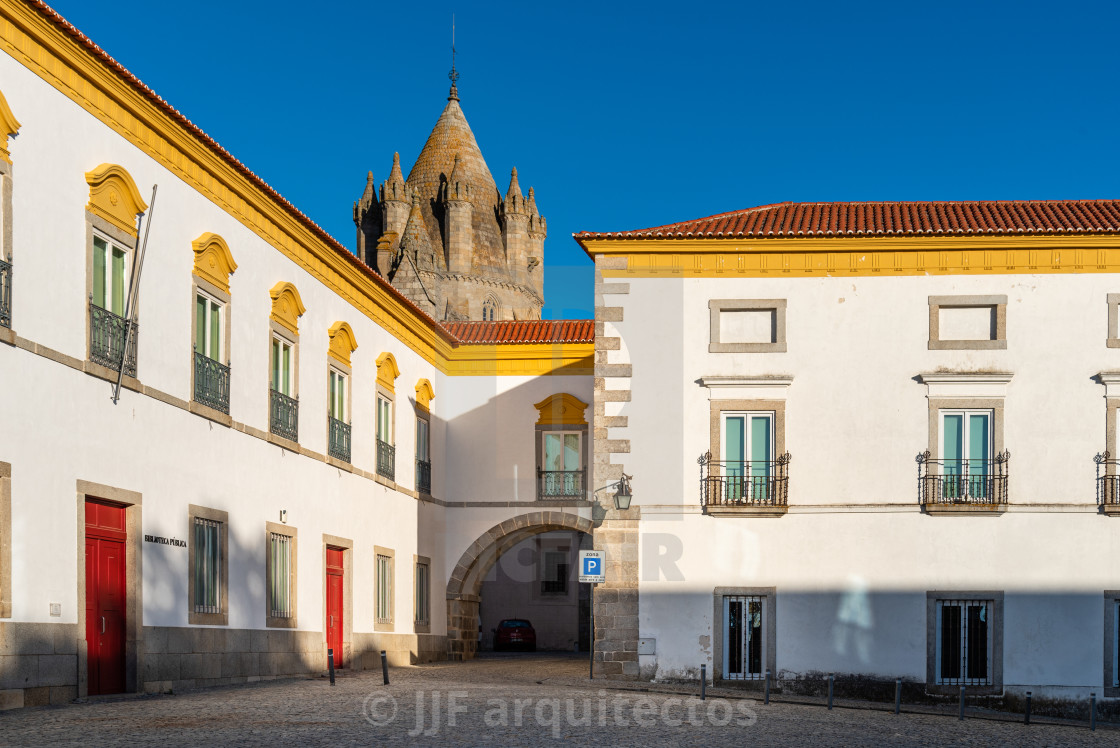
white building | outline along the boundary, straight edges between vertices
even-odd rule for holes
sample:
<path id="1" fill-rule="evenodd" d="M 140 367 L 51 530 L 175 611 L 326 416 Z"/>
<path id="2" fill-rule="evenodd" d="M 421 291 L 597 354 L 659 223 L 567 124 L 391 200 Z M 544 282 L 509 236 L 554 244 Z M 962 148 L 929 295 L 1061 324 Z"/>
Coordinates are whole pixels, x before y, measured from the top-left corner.
<path id="1" fill-rule="evenodd" d="M 497 551 L 545 531 L 589 532 L 591 525 L 584 464 L 590 451 L 592 322 L 525 322 L 437 324 L 44 4 L 6 1 L 0 4 L 0 310 L 0 602 L 0 707 L 62 702 L 87 694 L 175 689 L 326 670 L 328 647 L 341 667 L 366 668 L 386 649 L 392 663 L 472 656 L 479 639 L 479 589 Z M 577 443 L 575 462 L 556 461 L 556 444 Z M 123 353 L 125 374 L 118 401 L 111 400 Z M 137 322 L 126 338 L 126 317 Z"/>
<path id="2" fill-rule="evenodd" d="M 634 232 L 576 234 L 596 265 L 596 486 L 632 474 L 633 504 L 627 513 L 610 513 L 594 538 L 617 559 L 596 599 L 614 607 L 599 617 L 605 672 L 650 678 L 696 677 L 702 663 L 716 679 L 761 680 L 768 669 L 789 687 L 809 687 L 830 671 L 849 681 L 909 681 L 931 692 L 1020 693 L 1059 699 L 1118 694 L 1119 545 L 1114 462 L 1093 463 L 1098 453 L 1115 455 L 1120 371 L 1117 307 L 1120 292 L 1120 201 L 1072 202 L 779 204 Z"/>

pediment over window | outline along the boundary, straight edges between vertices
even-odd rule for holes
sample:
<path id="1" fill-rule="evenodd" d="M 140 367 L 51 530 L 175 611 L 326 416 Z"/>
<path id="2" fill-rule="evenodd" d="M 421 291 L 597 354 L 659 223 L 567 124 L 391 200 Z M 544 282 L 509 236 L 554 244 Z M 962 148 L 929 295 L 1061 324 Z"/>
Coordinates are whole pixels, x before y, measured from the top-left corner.
<path id="1" fill-rule="evenodd" d="M 236 271 L 237 265 L 228 246 L 222 237 L 214 233 L 204 233 L 192 242 L 194 254 L 194 273 L 227 293 L 230 293 L 229 280 L 230 276 Z"/>
<path id="2" fill-rule="evenodd" d="M 391 392 L 395 392 L 395 379 L 400 376 L 400 371 L 395 358 L 392 353 L 386 352 L 380 355 L 376 361 L 377 369 L 377 380 L 378 384 L 383 386 Z"/>
<path id="3" fill-rule="evenodd" d="M 338 321 L 328 329 L 328 333 L 330 341 L 328 351 L 329 355 L 333 358 L 349 367 L 351 363 L 351 354 L 358 346 L 352 329 L 347 322 Z"/>
<path id="4" fill-rule="evenodd" d="M 568 393 L 559 393 L 550 396 L 533 406 L 539 410 L 538 425 L 582 425 L 587 424 L 584 412 L 589 405 Z"/>
<path id="5" fill-rule="evenodd" d="M 434 391 L 429 380 L 425 378 L 421 378 L 417 383 L 415 387 L 416 399 L 416 405 L 424 410 L 430 410 L 430 403 L 434 398 Z"/>
<path id="6" fill-rule="evenodd" d="M 14 116 L 4 96 L 0 92 L 0 135 L 4 135 L 0 142 L 0 158 L 11 163 L 10 154 L 7 147 L 9 137 L 17 135 L 21 126 Z"/>
<path id="7" fill-rule="evenodd" d="M 298 335 L 298 318 L 305 313 L 306 309 L 295 286 L 289 282 L 280 282 L 271 289 L 270 294 L 272 301 L 272 308 L 270 319 L 289 330 L 294 334 Z"/>
<path id="8" fill-rule="evenodd" d="M 90 187 L 90 199 L 86 209 L 132 236 L 137 236 L 136 217 L 147 210 L 147 205 L 142 199 L 133 179 L 123 167 L 115 164 L 104 163 L 86 174 L 86 180 Z"/>

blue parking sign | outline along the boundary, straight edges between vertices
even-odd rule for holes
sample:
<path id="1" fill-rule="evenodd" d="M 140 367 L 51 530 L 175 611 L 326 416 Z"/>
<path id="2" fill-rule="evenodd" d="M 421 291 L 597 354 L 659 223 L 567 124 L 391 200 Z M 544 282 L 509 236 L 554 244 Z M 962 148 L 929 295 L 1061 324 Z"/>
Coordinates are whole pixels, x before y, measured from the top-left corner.
<path id="1" fill-rule="evenodd" d="M 579 581 L 587 583 L 598 583 L 605 582 L 605 560 L 603 551 L 580 550 L 579 577 Z"/>

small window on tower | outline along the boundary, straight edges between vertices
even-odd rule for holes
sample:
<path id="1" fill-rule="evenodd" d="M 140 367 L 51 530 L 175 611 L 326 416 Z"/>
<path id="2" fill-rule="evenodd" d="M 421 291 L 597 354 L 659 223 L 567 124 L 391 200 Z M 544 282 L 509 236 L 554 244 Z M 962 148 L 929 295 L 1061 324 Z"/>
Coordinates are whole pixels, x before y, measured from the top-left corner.
<path id="1" fill-rule="evenodd" d="M 496 300 L 491 297 L 483 301 L 482 314 L 482 321 L 494 321 L 496 318 L 496 313 L 498 305 Z"/>

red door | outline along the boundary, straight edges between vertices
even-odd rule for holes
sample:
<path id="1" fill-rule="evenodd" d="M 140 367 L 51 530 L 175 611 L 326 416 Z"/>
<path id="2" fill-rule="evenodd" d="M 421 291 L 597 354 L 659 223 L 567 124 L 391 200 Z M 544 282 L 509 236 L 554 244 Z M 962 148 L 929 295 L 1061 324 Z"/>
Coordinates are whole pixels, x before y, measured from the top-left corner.
<path id="1" fill-rule="evenodd" d="M 344 553 L 343 549 L 327 547 L 326 567 L 326 643 L 328 648 L 333 649 L 335 668 L 343 668 L 343 619 L 344 603 L 343 599 Z"/>
<path id="2" fill-rule="evenodd" d="M 123 692 L 125 688 L 125 613 L 126 609 L 125 518 L 125 507 L 86 500 L 86 620 L 88 691 L 91 695 Z"/>

